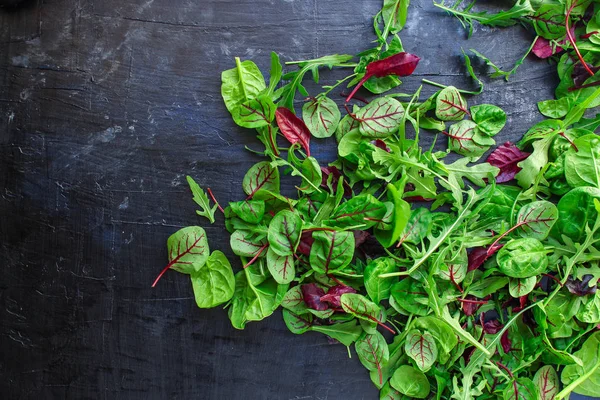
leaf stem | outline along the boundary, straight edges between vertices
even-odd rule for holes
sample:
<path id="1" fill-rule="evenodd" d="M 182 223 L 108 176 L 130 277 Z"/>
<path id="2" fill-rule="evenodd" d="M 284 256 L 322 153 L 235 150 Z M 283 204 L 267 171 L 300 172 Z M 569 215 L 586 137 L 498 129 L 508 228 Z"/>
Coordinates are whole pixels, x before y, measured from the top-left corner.
<path id="1" fill-rule="evenodd" d="M 211 189 L 209 188 L 207 188 L 207 191 L 209 195 L 213 201 L 217 206 L 220 211 L 224 214 L 224 210 L 216 199 Z"/>
<path id="2" fill-rule="evenodd" d="M 583 65 L 585 69 L 590 75 L 590 76 L 594 76 L 594 74 L 585 61 L 576 44 L 576 41 L 572 34 L 570 30 L 569 23 L 571 13 L 577 3 L 577 0 L 574 0 L 569 8 L 566 13 L 565 22 L 566 32 L 567 36 L 573 47 L 580 61 Z"/>
<path id="3" fill-rule="evenodd" d="M 565 397 L 569 395 L 576 387 L 583 383 L 596 372 L 597 369 L 600 368 L 600 350 L 597 354 L 598 360 L 592 368 L 572 382 L 560 392 L 556 395 L 555 400 L 561 400 Z"/>
<path id="4" fill-rule="evenodd" d="M 254 263 L 262 253 L 269 245 L 268 243 L 261 247 L 255 256 L 247 263 L 242 267 L 245 269 Z"/>

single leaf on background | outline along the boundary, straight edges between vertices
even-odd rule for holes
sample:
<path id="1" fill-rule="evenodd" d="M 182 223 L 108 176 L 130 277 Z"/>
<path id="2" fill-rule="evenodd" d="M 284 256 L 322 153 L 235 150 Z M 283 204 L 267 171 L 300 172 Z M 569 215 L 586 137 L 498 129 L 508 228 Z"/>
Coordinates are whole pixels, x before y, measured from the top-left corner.
<path id="1" fill-rule="evenodd" d="M 548 261 L 547 252 L 542 244 L 539 240 L 532 238 L 524 238 L 522 239 L 514 239 L 508 242 L 497 254 L 496 258 L 499 270 L 508 277 L 515 278 L 527 278 L 536 276 L 546 271 L 548 267 Z"/>
<path id="2" fill-rule="evenodd" d="M 302 220 L 295 212 L 288 210 L 282 210 L 275 215 L 269 224 L 268 235 L 268 239 L 270 247 L 275 253 L 284 256 L 292 256 L 296 251 L 300 238 L 302 230 Z"/>
<path id="3" fill-rule="evenodd" d="M 503 392 L 503 400 L 539 400 L 539 396 L 536 385 L 528 378 L 517 378 L 514 382 L 508 385 Z"/>
<path id="4" fill-rule="evenodd" d="M 310 328 L 310 330 L 322 333 L 338 341 L 348 347 L 353 343 L 359 339 L 363 331 L 360 325 L 358 324 L 356 319 L 350 320 L 352 321 L 330 325 L 315 325 Z"/>
<path id="5" fill-rule="evenodd" d="M 396 268 L 395 262 L 389 258 L 380 257 L 376 259 L 369 261 L 363 273 L 364 275 L 364 280 L 365 288 L 369 296 L 375 303 L 379 303 L 383 300 L 390 298 L 390 292 L 392 285 L 396 282 L 392 279 L 380 279 L 379 275 L 386 273 L 394 272 Z"/>
<path id="6" fill-rule="evenodd" d="M 575 187 L 588 186 L 600 188 L 600 137 L 595 134 L 590 134 L 578 138 L 574 140 L 574 146 L 566 152 L 565 159 L 565 177 L 570 186 Z"/>
<path id="7" fill-rule="evenodd" d="M 560 384 L 559 380 L 558 375 L 553 367 L 549 365 L 546 365 L 538 369 L 534 377 L 534 382 L 538 390 L 540 396 L 540 400 L 553 400 L 558 393 L 560 389 Z"/>
<path id="8" fill-rule="evenodd" d="M 312 326 L 313 319 L 313 315 L 311 314 L 298 315 L 291 311 L 287 309 L 283 309 L 282 314 L 284 322 L 290 331 L 294 334 L 302 334 L 310 330 Z"/>
<path id="9" fill-rule="evenodd" d="M 256 98 L 262 91 L 266 89 L 264 78 L 260 70 L 254 62 L 247 60 L 242 62 L 236 56 L 236 68 L 230 69 L 222 72 L 221 77 L 222 83 L 221 90 L 222 97 L 226 106 L 231 114 L 243 103 L 249 100 Z"/>
<path id="10" fill-rule="evenodd" d="M 360 109 L 355 113 L 354 117 L 359 123 L 360 132 L 363 136 L 371 138 L 384 138 L 389 136 L 398 130 L 405 114 L 404 109 L 401 103 L 393 98 L 389 97 L 380 97 Z"/>
<path id="11" fill-rule="evenodd" d="M 420 58 L 412 54 L 404 52 L 401 52 L 380 60 L 371 62 L 367 65 L 364 77 L 361 80 L 355 87 L 346 100 L 348 103 L 361 86 L 369 79 L 374 76 L 380 78 L 391 75 L 398 76 L 407 76 L 412 74 L 416 68 L 420 59 Z"/>
<path id="12" fill-rule="evenodd" d="M 284 107 L 279 107 L 276 111 L 275 116 L 277 124 L 283 136 L 292 144 L 299 143 L 306 152 L 309 157 L 310 155 L 310 150 L 309 146 L 311 133 L 306 124 L 291 111 Z"/>
<path id="13" fill-rule="evenodd" d="M 448 132 L 443 132 L 448 138 L 449 149 L 458 154 L 468 157 L 477 158 L 484 154 L 495 142 L 492 138 L 481 134 L 475 122 L 468 120 L 464 120 L 456 123 L 451 126 Z"/>
<path id="14" fill-rule="evenodd" d="M 353 233 L 349 231 L 314 231 L 313 236 L 314 240 L 310 252 L 309 260 L 311 268 L 318 272 L 326 274 L 343 268 L 351 262 L 354 254 L 355 242 Z"/>
<path id="15" fill-rule="evenodd" d="M 155 287 L 160 278 L 171 268 L 181 273 L 187 274 L 191 274 L 200 270 L 204 265 L 209 256 L 209 248 L 205 232 L 203 228 L 195 226 L 191 226 L 179 230 L 169 237 L 167 241 L 169 263 L 159 274 L 151 287 Z"/>
<path id="16" fill-rule="evenodd" d="M 312 98 L 307 102 L 304 105 L 302 109 L 302 116 L 307 127 L 314 137 L 320 138 L 324 138 L 332 136 L 336 130 L 341 118 L 341 114 L 337 105 L 334 101 L 324 96 L 316 98 Z"/>
<path id="17" fill-rule="evenodd" d="M 325 223 L 326 225 L 342 229 L 352 227 L 361 227 L 361 229 L 367 229 L 381 222 L 386 213 L 386 209 L 385 204 L 369 194 L 363 194 L 354 197 L 343 203 L 337 208 L 332 216 Z"/>
<path id="18" fill-rule="evenodd" d="M 493 136 L 500 132 L 506 123 L 506 113 L 500 108 L 494 105 L 487 104 L 475 105 L 470 109 L 472 120 L 476 123 L 479 130 L 483 133 L 489 136 Z"/>
<path id="19" fill-rule="evenodd" d="M 404 349 L 407 355 L 414 360 L 419 369 L 424 372 L 428 371 L 436 360 L 438 355 L 437 346 L 431 334 L 426 331 L 422 333 L 415 328 L 407 333 L 405 345 Z"/>
<path id="20" fill-rule="evenodd" d="M 278 169 L 266 161 L 262 161 L 253 165 L 247 172 L 244 177 L 242 183 L 243 190 L 248 196 L 248 198 L 252 198 L 256 193 L 262 190 L 270 191 L 278 194 L 280 190 L 280 181 Z"/>
<path id="21" fill-rule="evenodd" d="M 202 209 L 195 212 L 199 215 L 206 217 L 210 222 L 211 224 L 215 222 L 215 213 L 218 207 L 217 203 L 212 207 L 210 207 L 210 203 L 208 197 L 204 191 L 190 176 L 186 176 L 186 179 L 189 185 L 193 195 L 193 199 L 196 204 Z"/>
<path id="22" fill-rule="evenodd" d="M 259 128 L 269 125 L 275 117 L 275 113 L 276 107 L 271 98 L 266 95 L 262 95 L 246 101 L 240 104 L 237 108 L 233 110 L 232 115 L 234 122 L 238 125 L 247 128 Z"/>
<path id="23" fill-rule="evenodd" d="M 288 284 L 294 279 L 295 275 L 294 256 L 292 255 L 281 256 L 274 251 L 272 246 L 270 246 L 267 252 L 267 268 L 277 283 L 282 284 Z"/>
<path id="24" fill-rule="evenodd" d="M 260 200 L 243 200 L 245 201 L 234 202 L 228 203 L 234 213 L 241 219 L 246 222 L 250 224 L 258 224 L 262 219 L 264 215 L 265 211 L 265 205 L 264 201 Z"/>
<path id="25" fill-rule="evenodd" d="M 526 159 L 530 154 L 522 151 L 510 142 L 507 142 L 500 146 L 489 155 L 486 161 L 491 165 L 499 168 L 500 172 L 496 178 L 496 183 L 504 183 L 514 179 L 515 175 L 522 169 L 518 165 L 518 163 Z"/>
<path id="26" fill-rule="evenodd" d="M 408 365 L 401 365 L 394 373 L 390 381 L 391 386 L 406 396 L 411 398 L 424 399 L 428 396 L 431 390 L 429 382 L 426 376 L 420 371 Z"/>
<path id="27" fill-rule="evenodd" d="M 545 116 L 549 118 L 561 118 L 565 116 L 568 112 L 570 108 L 571 104 L 570 99 L 565 97 L 557 100 L 549 100 L 541 101 L 537 103 L 539 111 Z"/>
<path id="28" fill-rule="evenodd" d="M 512 278 L 509 279 L 509 292 L 512 297 L 517 298 L 528 295 L 535 287 L 537 283 L 537 278 L 534 276 L 522 279 Z"/>
<path id="29" fill-rule="evenodd" d="M 235 282 L 233 271 L 229 262 L 225 255 L 220 251 L 214 251 L 208 258 L 203 267 L 191 274 L 191 280 L 196 303 L 199 308 L 212 308 L 217 306 L 230 300 L 234 294 Z"/>
<path id="30" fill-rule="evenodd" d="M 251 257 L 255 257 L 263 255 L 264 251 L 268 246 L 268 242 L 264 238 L 260 239 L 252 236 L 249 231 L 235 230 L 230 237 L 230 245 L 233 252 L 238 256 Z"/>
<path id="31" fill-rule="evenodd" d="M 518 233 L 523 237 L 528 238 L 534 238 L 539 240 L 543 240 L 547 237 L 558 218 L 558 209 L 552 202 L 541 200 L 543 201 L 535 201 L 527 204 L 519 210 L 516 223 Z"/>
<path id="32" fill-rule="evenodd" d="M 448 86 L 439 93 L 436 99 L 435 116 L 442 121 L 457 121 L 463 119 L 468 113 L 466 100 L 465 100 L 456 87 Z"/>
<path id="33" fill-rule="evenodd" d="M 383 384 L 382 367 L 389 359 L 389 349 L 384 337 L 378 332 L 376 330 L 374 334 L 367 334 L 355 342 L 355 349 L 359 358 L 359 359 L 365 368 L 370 371 L 378 371 L 381 386 Z"/>
<path id="34" fill-rule="evenodd" d="M 390 33 L 394 34 L 400 31 L 405 26 L 407 18 L 410 0 L 384 0 L 382 11 L 382 13 L 384 20 L 384 26 L 389 24 L 390 28 Z"/>

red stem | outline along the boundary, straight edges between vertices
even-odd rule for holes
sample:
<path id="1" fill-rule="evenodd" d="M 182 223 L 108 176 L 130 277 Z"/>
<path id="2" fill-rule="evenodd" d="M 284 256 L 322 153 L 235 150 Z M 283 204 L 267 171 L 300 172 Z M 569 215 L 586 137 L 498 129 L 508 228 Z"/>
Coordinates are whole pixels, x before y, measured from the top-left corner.
<path id="1" fill-rule="evenodd" d="M 562 288 L 563 284 L 559 279 L 552 275 L 545 273 L 541 274 L 553 280 L 559 285 L 560 285 Z"/>
<path id="2" fill-rule="evenodd" d="M 560 132 L 559 135 L 561 136 L 569 142 L 571 146 L 575 149 L 576 152 L 578 152 L 578 148 L 577 147 L 574 143 L 570 138 L 566 136 L 564 132 Z"/>
<path id="3" fill-rule="evenodd" d="M 277 146 L 274 140 L 273 135 L 272 127 L 269 123 L 268 127 L 268 131 L 270 143 L 274 151 L 275 156 L 279 156 L 280 154 L 278 150 Z M 310 155 L 309 151 L 307 149 L 308 155 Z"/>
<path id="4" fill-rule="evenodd" d="M 567 11 L 566 16 L 565 22 L 566 32 L 567 36 L 573 47 L 580 61 L 583 65 L 586 70 L 590 75 L 590 76 L 594 76 L 594 73 L 588 66 L 580 52 L 577 46 L 574 38 L 570 31 L 569 22 L 570 16 L 572 11 L 577 4 L 577 0 L 574 0 L 573 2 Z"/>
<path id="5" fill-rule="evenodd" d="M 154 288 L 165 273 L 170 269 L 173 264 L 173 262 L 171 262 L 161 271 L 153 283 L 151 287 Z"/>
<path id="6" fill-rule="evenodd" d="M 269 246 L 268 243 L 263 246 L 262 246 L 255 256 L 245 265 L 243 267 L 244 269 L 253 264 L 267 247 Z"/>
<path id="7" fill-rule="evenodd" d="M 217 206 L 220 211 L 224 214 L 224 210 L 220 205 L 216 199 L 211 189 L 209 188 L 207 188 L 207 191 L 209 195 L 213 201 Z"/>
<path id="8" fill-rule="evenodd" d="M 517 383 L 512 372 L 511 373 L 510 369 L 501 363 L 497 361 L 494 361 L 499 367 L 507 372 L 513 381 L 512 381 L 515 394 L 515 398 L 518 399 L 519 397 L 518 392 L 519 394 Z"/>
<path id="9" fill-rule="evenodd" d="M 345 99 L 346 103 L 350 101 L 359 88 L 363 86 L 363 85 L 371 76 L 367 74 L 365 74 L 365 75 L 362 79 L 355 87 L 348 97 Z"/>
<path id="10" fill-rule="evenodd" d="M 488 301 L 487 300 L 481 301 L 466 299 L 460 299 L 459 297 L 458 301 L 471 304 L 478 304 L 483 305 L 488 303 Z"/>

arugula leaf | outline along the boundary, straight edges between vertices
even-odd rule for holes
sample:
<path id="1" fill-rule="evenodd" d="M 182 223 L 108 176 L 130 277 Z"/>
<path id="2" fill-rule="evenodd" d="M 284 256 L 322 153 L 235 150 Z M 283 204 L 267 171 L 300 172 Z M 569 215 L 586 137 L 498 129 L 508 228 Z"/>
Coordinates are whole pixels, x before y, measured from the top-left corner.
<path id="1" fill-rule="evenodd" d="M 209 220 L 211 224 L 215 222 L 215 213 L 218 207 L 218 204 L 216 204 L 211 208 L 208 197 L 202 188 L 188 175 L 186 178 L 192 192 L 194 202 L 202 209 L 196 211 L 198 215 L 205 217 Z"/>

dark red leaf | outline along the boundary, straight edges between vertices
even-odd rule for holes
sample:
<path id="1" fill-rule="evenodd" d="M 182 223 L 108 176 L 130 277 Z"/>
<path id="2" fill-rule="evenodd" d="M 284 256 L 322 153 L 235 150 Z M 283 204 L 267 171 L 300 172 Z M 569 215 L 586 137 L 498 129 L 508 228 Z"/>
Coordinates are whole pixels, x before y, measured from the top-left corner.
<path id="1" fill-rule="evenodd" d="M 331 306 L 337 308 L 341 307 L 340 298 L 342 294 L 349 293 L 358 293 L 355 289 L 351 287 L 343 285 L 332 286 L 328 291 L 327 294 L 320 298 L 321 301 L 330 303 Z"/>
<path id="2" fill-rule="evenodd" d="M 402 199 L 408 202 L 430 202 L 436 199 L 432 198 L 425 198 L 421 196 L 407 196 L 409 197 L 405 197 Z"/>
<path id="3" fill-rule="evenodd" d="M 314 283 L 300 285 L 303 298 L 309 309 L 310 308 L 319 311 L 323 311 L 328 309 L 329 307 L 327 303 L 321 301 L 321 297 L 325 295 L 324 290 Z"/>
<path id="4" fill-rule="evenodd" d="M 588 69 L 596 73 L 599 69 L 600 71 L 600 66 L 596 67 L 588 63 L 587 66 L 587 70 L 583 65 L 583 64 L 579 62 L 574 67 L 571 75 L 574 83 L 575 87 L 579 87 L 583 85 L 586 80 L 590 77 Z"/>
<path id="5" fill-rule="evenodd" d="M 500 172 L 496 178 L 496 183 L 503 183 L 512 180 L 521 169 L 517 164 L 521 161 L 525 160 L 530 154 L 522 151 L 516 146 L 510 142 L 507 142 L 500 146 L 489 155 L 486 161 L 491 165 L 500 168 Z"/>
<path id="6" fill-rule="evenodd" d="M 542 37 L 538 37 L 531 51 L 539 58 L 543 59 L 548 58 L 555 54 L 562 52 L 564 49 L 557 45 L 553 45 L 549 40 Z"/>
<path id="7" fill-rule="evenodd" d="M 311 134 L 306 124 L 291 111 L 283 106 L 276 109 L 276 122 L 283 136 L 292 144 L 299 143 L 305 150 L 310 157 L 310 152 L 309 145 Z"/>
<path id="8" fill-rule="evenodd" d="M 499 332 L 503 327 L 503 325 L 497 320 L 490 320 L 492 321 L 485 322 L 483 325 L 483 329 L 485 333 L 490 334 L 495 334 Z"/>
<path id="9" fill-rule="evenodd" d="M 519 297 L 519 306 L 517 307 L 513 307 L 513 312 L 519 312 L 525 308 L 527 300 L 527 295 Z"/>
<path id="10" fill-rule="evenodd" d="M 353 231 L 353 232 L 355 240 L 355 248 L 357 248 L 363 244 L 368 240 L 371 235 L 370 233 L 366 231 L 357 230 Z"/>
<path id="11" fill-rule="evenodd" d="M 300 241 L 297 250 L 299 253 L 304 255 L 309 256 L 312 245 L 314 243 L 314 239 L 312 236 L 312 231 L 304 231 L 302 233 Z"/>
<path id="12" fill-rule="evenodd" d="M 389 153 L 391 150 L 389 149 L 384 141 L 380 139 L 377 139 L 370 142 L 370 143 L 383 150 Z"/>
<path id="13" fill-rule="evenodd" d="M 584 296 L 596 293 L 597 289 L 597 285 L 589 286 L 589 282 L 595 277 L 591 274 L 587 274 L 582 277 L 582 280 L 576 279 L 569 277 L 565 285 L 569 291 L 571 293 L 578 296 Z"/>
<path id="14" fill-rule="evenodd" d="M 342 173 L 337 167 L 333 166 L 329 166 L 327 167 L 321 167 L 322 175 L 322 179 L 321 186 L 327 187 L 327 181 L 330 175 L 334 176 L 333 177 L 332 182 L 332 186 L 336 189 L 339 179 L 343 177 Z M 352 192 L 351 188 L 345 180 L 344 183 L 344 196 L 351 196 Z"/>
<path id="15" fill-rule="evenodd" d="M 502 335 L 500 339 L 500 342 L 504 352 L 507 353 L 509 353 L 512 349 L 512 343 L 508 335 L 508 330 L 506 330 Z"/>
<path id="16" fill-rule="evenodd" d="M 472 296 L 467 296 L 466 298 L 461 300 L 462 305 L 462 309 L 465 314 L 465 315 L 470 316 L 474 315 L 477 311 L 483 304 L 487 303 L 487 301 L 481 301 Z"/>
<path id="17" fill-rule="evenodd" d="M 468 271 L 472 271 L 478 269 L 485 261 L 499 250 L 505 245 L 502 244 L 497 244 L 492 247 L 479 247 L 472 249 L 468 256 Z"/>
<path id="18" fill-rule="evenodd" d="M 346 100 L 346 103 L 350 101 L 358 89 L 369 79 L 374 76 L 379 78 L 391 75 L 400 76 L 407 76 L 412 74 L 416 68 L 420 59 L 418 56 L 404 52 L 398 53 L 382 60 L 374 61 L 367 65 L 365 74 L 362 80 L 355 87 Z"/>

